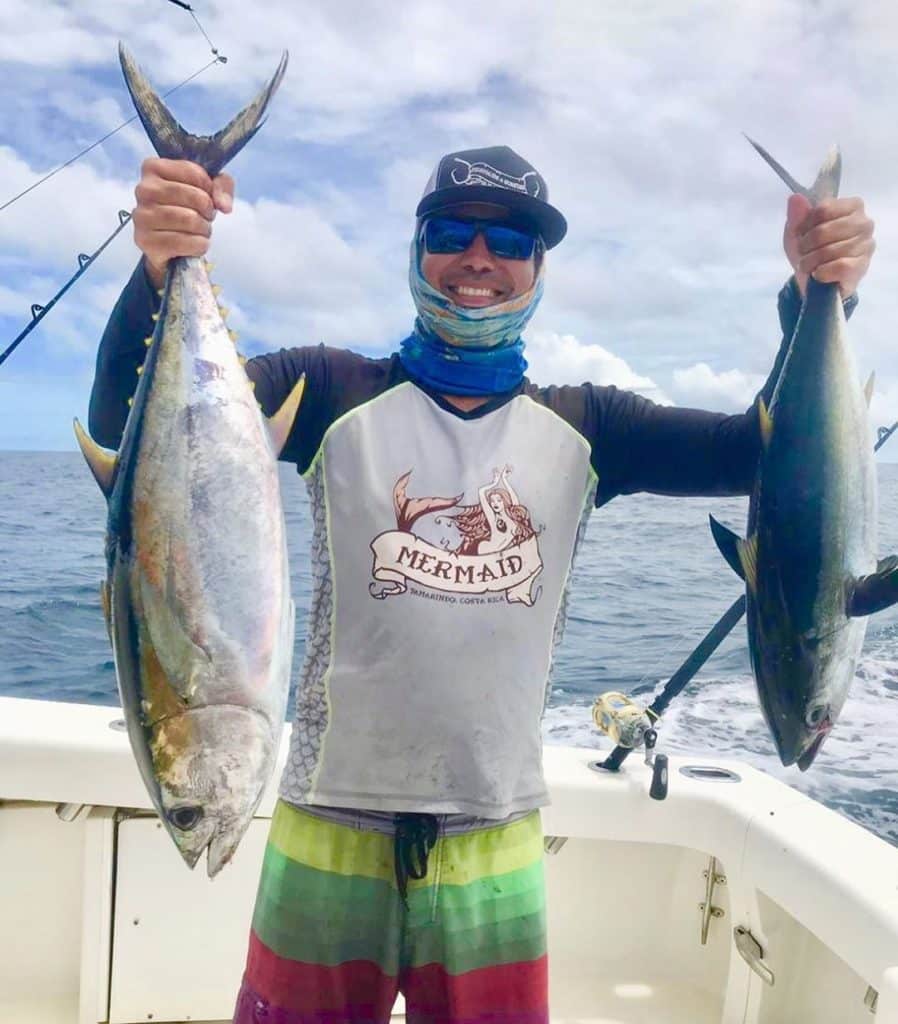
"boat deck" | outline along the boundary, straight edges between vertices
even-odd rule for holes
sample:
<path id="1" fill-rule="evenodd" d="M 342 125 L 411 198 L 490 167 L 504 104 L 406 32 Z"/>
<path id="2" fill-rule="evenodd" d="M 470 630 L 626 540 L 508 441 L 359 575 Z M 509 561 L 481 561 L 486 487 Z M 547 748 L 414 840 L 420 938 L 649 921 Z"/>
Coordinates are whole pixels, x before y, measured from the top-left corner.
<path id="1" fill-rule="evenodd" d="M 546 863 L 551 1018 L 562 1024 L 868 1024 L 874 1004 L 877 1024 L 898 1024 L 898 850 L 749 765 L 670 758 L 670 790 L 665 801 L 649 799 L 650 771 L 634 757 L 617 776 L 590 770 L 598 751 L 554 747 L 544 752 L 552 803 L 542 814 L 550 850 Z M 274 781 L 229 868 L 212 882 L 200 871 L 188 872 L 151 809 L 125 737 L 114 725 L 118 710 L 7 699 L 0 699 L 0 872 L 6 881 L 0 916 L 0 1023 L 8 1024 L 137 1024 L 142 1021 L 228 1024 L 245 958 L 247 933 L 276 794 Z M 393 1020 L 403 1022 L 401 1002 Z"/>

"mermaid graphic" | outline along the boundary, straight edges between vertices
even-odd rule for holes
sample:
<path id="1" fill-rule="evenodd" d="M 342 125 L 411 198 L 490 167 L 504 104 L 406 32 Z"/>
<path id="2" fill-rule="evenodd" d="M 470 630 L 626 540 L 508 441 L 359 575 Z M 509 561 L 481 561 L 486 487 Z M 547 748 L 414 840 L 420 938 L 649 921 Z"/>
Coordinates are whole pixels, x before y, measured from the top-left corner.
<path id="1" fill-rule="evenodd" d="M 380 600 L 407 592 L 409 581 L 440 594 L 444 602 L 471 602 L 473 595 L 504 594 L 508 603 L 532 606 L 542 589 L 533 585 L 542 568 L 537 535 L 528 508 L 524 506 L 509 479 L 513 468 L 509 465 L 492 471 L 492 480 L 477 489 L 477 504 L 461 505 L 463 495 L 410 497 L 406 491 L 413 471 L 401 475 L 392 489 L 396 528 L 378 535 L 371 543 L 373 557 L 370 595 Z M 451 527 L 453 536 L 444 535 L 437 545 L 433 530 L 442 525 Z"/>
<path id="2" fill-rule="evenodd" d="M 476 555 L 491 554 L 522 543 L 535 535 L 528 510 L 521 503 L 508 478 L 513 468 L 507 464 L 501 471 L 494 468 L 492 481 L 478 489 L 478 504 L 464 507 L 459 514 L 447 517 L 462 535 L 462 540 L 455 552 L 461 555 Z"/>

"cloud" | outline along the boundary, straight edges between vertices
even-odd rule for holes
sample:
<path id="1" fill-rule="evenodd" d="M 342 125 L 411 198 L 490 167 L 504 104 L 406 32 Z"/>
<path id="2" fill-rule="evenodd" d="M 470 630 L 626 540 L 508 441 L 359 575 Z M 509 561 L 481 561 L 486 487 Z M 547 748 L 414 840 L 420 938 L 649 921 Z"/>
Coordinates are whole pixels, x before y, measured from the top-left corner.
<path id="1" fill-rule="evenodd" d="M 405 270 L 414 208 L 438 155 L 461 147 L 506 143 L 530 158 L 549 180 L 551 199 L 569 218 L 569 237 L 549 257 L 546 297 L 530 333 L 533 376 L 541 381 L 607 379 L 679 403 L 738 409 L 767 372 L 779 341 L 774 299 L 789 270 L 780 246 L 786 191 L 743 141 L 741 130 L 758 137 L 801 181 L 809 181 L 836 134 L 845 158 L 844 194 L 862 194 L 876 223 L 879 248 L 849 330 L 864 377 L 874 366 L 879 374 L 875 420 L 898 414 L 892 326 L 898 318 L 890 255 L 898 250 L 898 135 L 892 130 L 898 71 L 887 42 L 898 28 L 898 9 L 832 0 L 738 0 L 724 9 L 708 0 L 597 6 L 563 0 L 521 13 L 513 0 L 497 0 L 478 14 L 477 32 L 448 1 L 420 0 L 400 19 L 386 2 L 269 0 L 257 18 L 239 0 L 217 0 L 197 13 L 229 63 L 211 68 L 170 100 L 176 116 L 192 131 L 215 131 L 257 91 L 289 47 L 290 67 L 265 128 L 233 165 L 240 201 L 234 216 L 217 220 L 212 249 L 219 280 L 250 351 L 320 340 L 379 354 L 393 347 L 412 322 Z M 12 86 L 0 114 L 0 179 L 9 195 L 115 126 L 132 112 L 116 61 L 116 40 L 124 39 L 155 85 L 165 91 L 210 60 L 209 48 L 188 14 L 165 2 L 8 0 L 0 14 L 0 65 Z M 74 270 L 78 251 L 90 251 L 114 228 L 117 208 L 130 208 L 146 141 L 138 124 L 130 127 L 0 215 L 0 328 L 7 333 L 31 301 L 43 301 Z M 132 243 L 120 238 L 39 329 L 48 357 L 58 361 L 59 387 L 91 374 L 92 346 L 137 255 Z M 31 341 L 13 357 L 39 372 L 42 348 Z M 0 446 L 12 425 L 0 421 Z"/>
<path id="2" fill-rule="evenodd" d="M 651 378 L 638 374 L 622 359 L 597 344 L 585 343 L 569 333 L 564 335 L 549 331 L 535 331 L 527 334 L 526 354 L 529 365 L 528 376 L 539 384 L 575 385 L 587 382 L 599 385 L 611 385 L 635 391 L 661 404 L 671 404 L 670 400 Z"/>
<path id="3" fill-rule="evenodd" d="M 717 373 L 705 362 L 673 371 L 671 391 L 679 404 L 730 412 L 740 412 L 749 407 L 766 379 L 765 375 L 747 374 L 740 370 L 733 369 Z"/>

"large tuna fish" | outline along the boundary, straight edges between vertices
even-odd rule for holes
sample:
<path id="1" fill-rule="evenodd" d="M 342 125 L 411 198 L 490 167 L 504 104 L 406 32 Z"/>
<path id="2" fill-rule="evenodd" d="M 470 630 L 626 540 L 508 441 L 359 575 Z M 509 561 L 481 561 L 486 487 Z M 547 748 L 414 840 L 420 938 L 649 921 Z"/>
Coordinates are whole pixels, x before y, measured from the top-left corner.
<path id="1" fill-rule="evenodd" d="M 102 596 L 130 742 L 153 803 L 186 862 L 193 867 L 205 849 L 210 877 L 229 860 L 249 823 L 271 772 L 283 727 L 293 644 L 294 620 L 276 458 L 291 428 L 301 395 L 302 382 L 271 421 L 264 420 L 223 318 L 203 260 L 179 257 L 170 264 L 158 317 L 117 456 L 99 449 L 76 421 L 78 442 L 108 502 L 107 577 Z M 215 137 L 188 136 L 170 114 L 121 46 L 120 60 L 138 112 L 159 155 L 195 160 L 214 176 L 254 133 L 284 71 L 287 56 L 262 94 Z"/>
<path id="2" fill-rule="evenodd" d="M 852 681 L 865 634 L 867 615 L 898 601 L 898 575 L 893 558 L 876 565 L 876 475 L 867 411 L 872 381 L 862 389 L 845 329 L 845 321 L 838 285 L 820 283 L 812 278 L 768 410 L 760 403 L 762 448 L 756 481 L 750 502 L 747 537 L 744 541 L 711 518 L 713 535 L 726 560 L 746 580 L 749 650 L 761 705 L 783 764 L 808 769 L 838 717 Z M 841 157 L 834 148 L 810 191 L 801 187 L 760 147 L 752 143 L 790 187 L 815 204 L 838 193 Z"/>

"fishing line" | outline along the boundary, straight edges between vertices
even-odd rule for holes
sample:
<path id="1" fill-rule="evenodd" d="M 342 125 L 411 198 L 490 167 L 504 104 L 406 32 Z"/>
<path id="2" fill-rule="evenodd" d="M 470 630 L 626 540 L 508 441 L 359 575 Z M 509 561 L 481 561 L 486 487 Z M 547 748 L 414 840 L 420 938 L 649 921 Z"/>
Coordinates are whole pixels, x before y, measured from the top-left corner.
<path id="1" fill-rule="evenodd" d="M 51 299 L 44 305 L 34 303 L 31 307 L 32 320 L 5 350 L 0 355 L 1 366 L 24 339 L 50 311 L 56 303 L 83 274 L 131 220 L 131 214 L 127 211 L 121 210 L 118 215 L 120 223 L 113 233 L 106 239 L 94 253 L 89 255 L 82 253 L 78 254 L 79 269 Z"/>
<path id="2" fill-rule="evenodd" d="M 212 52 L 223 63 L 227 63 L 227 57 L 219 56 L 219 52 L 208 35 L 197 17 L 195 12 L 191 5 L 183 0 L 168 0 L 172 3 L 190 13 L 199 30 L 209 44 Z"/>
<path id="3" fill-rule="evenodd" d="M 29 186 L 17 195 L 0 205 L 0 213 L 18 200 L 54 176 L 60 171 L 71 165 L 79 159 L 114 135 L 123 128 L 137 119 L 138 115 L 136 114 L 86 148 Z M 217 56 L 214 59 L 167 92 L 161 94 L 164 99 L 196 78 L 210 67 L 217 63 L 226 63 L 228 58 Z"/>

